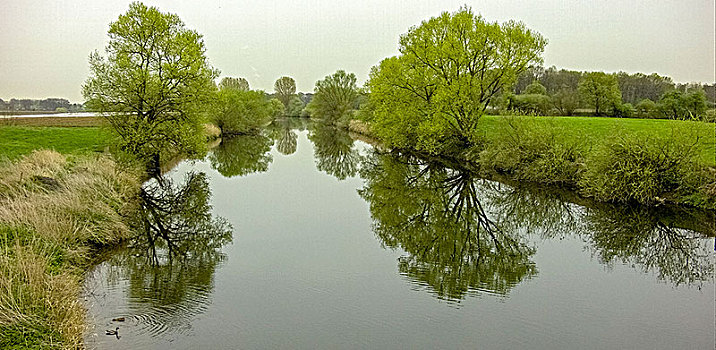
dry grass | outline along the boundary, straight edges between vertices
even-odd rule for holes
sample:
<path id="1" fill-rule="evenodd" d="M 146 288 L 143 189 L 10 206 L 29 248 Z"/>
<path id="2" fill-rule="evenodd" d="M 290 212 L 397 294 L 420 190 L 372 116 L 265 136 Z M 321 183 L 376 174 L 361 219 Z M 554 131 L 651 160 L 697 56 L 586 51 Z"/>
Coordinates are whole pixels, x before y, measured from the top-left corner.
<path id="1" fill-rule="evenodd" d="M 139 186 L 139 172 L 120 170 L 107 155 L 100 155 L 68 158 L 53 151 L 36 151 L 14 163 L 0 164 L 0 341 L 0 348 L 76 348 L 81 346 L 84 329 L 84 309 L 78 301 L 81 274 L 88 261 L 90 249 L 95 246 L 113 243 L 129 237 L 130 229 L 123 219 L 132 211 Z"/>

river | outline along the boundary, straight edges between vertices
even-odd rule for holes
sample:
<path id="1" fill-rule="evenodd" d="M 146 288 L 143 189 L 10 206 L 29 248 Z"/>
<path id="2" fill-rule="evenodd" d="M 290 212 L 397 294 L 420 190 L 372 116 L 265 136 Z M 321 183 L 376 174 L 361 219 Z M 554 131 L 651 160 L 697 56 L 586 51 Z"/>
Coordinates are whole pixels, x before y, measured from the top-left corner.
<path id="1" fill-rule="evenodd" d="M 244 349 L 267 348 L 302 349 L 437 349 L 518 349 L 631 349 L 714 348 L 714 262 L 713 213 L 595 204 L 560 191 L 509 185 L 483 179 L 461 166 L 404 154 L 386 154 L 338 129 L 289 119 L 272 125 L 265 135 L 225 139 L 205 160 L 181 162 L 161 180 L 146 183 L 144 215 L 136 220 L 146 231 L 126 246 L 107 252 L 86 277 L 84 299 L 92 327 L 85 338 L 89 349 Z M 104 334 L 119 327 L 118 336 Z"/>

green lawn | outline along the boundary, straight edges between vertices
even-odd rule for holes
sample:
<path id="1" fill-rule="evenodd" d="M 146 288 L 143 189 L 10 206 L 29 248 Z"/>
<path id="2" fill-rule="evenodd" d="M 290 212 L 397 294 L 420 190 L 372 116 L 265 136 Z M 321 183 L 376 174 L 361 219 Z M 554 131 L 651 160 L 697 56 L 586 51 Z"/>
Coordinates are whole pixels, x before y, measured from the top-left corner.
<path id="1" fill-rule="evenodd" d="M 108 143 L 110 136 L 110 132 L 106 129 L 98 127 L 33 127 L 11 126 L 0 126 L 0 158 L 16 159 L 37 149 L 52 149 L 64 154 L 76 154 L 87 153 L 104 150 Z"/>
<path id="2" fill-rule="evenodd" d="M 533 118 L 536 122 L 550 124 L 563 130 L 562 135 L 566 138 L 582 138 L 584 147 L 588 150 L 593 146 L 597 145 L 605 138 L 621 133 L 630 133 L 646 135 L 657 137 L 670 137 L 675 133 L 686 134 L 695 140 L 698 135 L 699 139 L 697 150 L 702 163 L 711 166 L 716 165 L 716 124 L 712 123 L 655 119 L 614 118 L 586 117 L 514 117 L 518 118 Z M 491 134 L 490 130 L 496 130 L 500 118 L 512 118 L 497 116 L 485 116 L 480 122 L 480 126 L 489 140 Z"/>

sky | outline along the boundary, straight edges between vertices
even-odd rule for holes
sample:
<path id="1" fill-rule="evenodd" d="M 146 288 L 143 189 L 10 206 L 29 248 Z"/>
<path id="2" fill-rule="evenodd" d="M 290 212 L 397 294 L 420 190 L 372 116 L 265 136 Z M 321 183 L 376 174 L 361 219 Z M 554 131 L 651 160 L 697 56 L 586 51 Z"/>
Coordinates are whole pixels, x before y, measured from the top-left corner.
<path id="1" fill-rule="evenodd" d="M 273 92 L 273 82 L 286 74 L 296 80 L 298 91 L 311 92 L 316 81 L 340 69 L 355 73 L 361 85 L 366 80 L 371 67 L 383 59 L 398 54 L 398 37 L 425 19 L 468 5 L 488 21 L 519 20 L 549 40 L 544 53 L 544 65 L 567 69 L 656 73 L 672 77 L 675 82 L 696 82 L 713 83 L 716 79 L 716 0 L 543 0 L 443 1 L 433 0 L 382 0 L 352 1 L 336 0 L 270 1 L 248 0 L 193 1 L 189 0 L 146 0 L 145 4 L 176 14 L 191 28 L 203 34 L 210 64 L 221 71 L 221 76 L 246 77 L 252 88 Z M 62 97 L 74 102 L 82 102 L 81 87 L 88 76 L 88 55 L 94 51 L 104 52 L 109 24 L 128 9 L 130 1 L 106 0 L 4 0 L 0 6 L 0 99 Z"/>

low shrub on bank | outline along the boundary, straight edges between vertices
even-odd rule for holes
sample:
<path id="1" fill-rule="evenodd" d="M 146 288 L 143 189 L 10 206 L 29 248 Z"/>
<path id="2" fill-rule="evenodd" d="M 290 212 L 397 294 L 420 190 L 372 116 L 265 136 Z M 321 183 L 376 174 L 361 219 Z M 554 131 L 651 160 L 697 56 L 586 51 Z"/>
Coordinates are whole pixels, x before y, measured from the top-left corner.
<path id="1" fill-rule="evenodd" d="M 504 118 L 498 122 L 496 133 L 478 156 L 482 171 L 508 174 L 519 180 L 571 186 L 575 184 L 579 175 L 583 156 L 576 138 L 566 142 L 558 136 L 565 131 L 554 125 L 536 122 L 531 118 L 518 118 Z"/>
<path id="2" fill-rule="evenodd" d="M 695 156 L 694 150 L 698 142 L 697 138 L 689 136 L 688 130 L 675 130 L 670 137 L 660 137 L 641 135 L 617 135 L 609 138 L 587 157 L 585 171 L 579 182 L 582 193 L 601 201 L 620 202 L 635 202 L 647 204 L 654 204 L 667 199 L 680 199 L 700 191 L 700 187 L 706 185 Z"/>
<path id="3" fill-rule="evenodd" d="M 0 164 L 0 348 L 80 348 L 84 329 L 84 310 L 78 300 L 81 274 L 88 261 L 91 247 L 117 242 L 130 236 L 130 229 L 123 218 L 131 212 L 140 187 L 139 174 L 133 171 L 120 170 L 108 156 L 100 155 L 68 158 L 53 151 L 36 151 L 14 163 Z"/>

